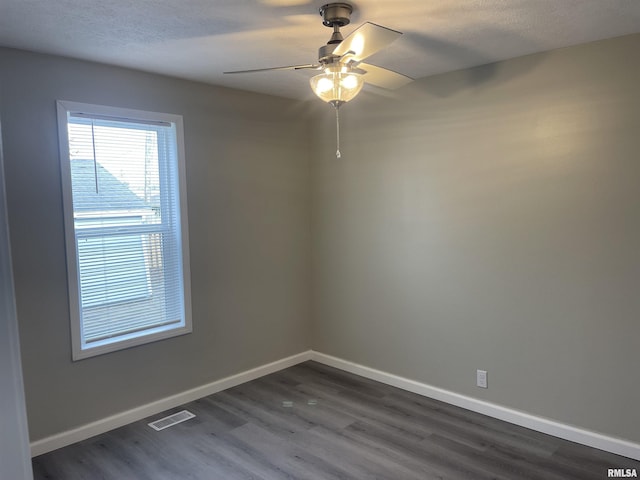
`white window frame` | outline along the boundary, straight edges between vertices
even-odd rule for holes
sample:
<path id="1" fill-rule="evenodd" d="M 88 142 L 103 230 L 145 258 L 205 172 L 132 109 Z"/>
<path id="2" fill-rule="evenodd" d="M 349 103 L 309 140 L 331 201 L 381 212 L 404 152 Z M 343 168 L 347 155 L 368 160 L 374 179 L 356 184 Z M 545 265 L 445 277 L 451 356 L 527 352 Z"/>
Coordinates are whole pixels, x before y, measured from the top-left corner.
<path id="1" fill-rule="evenodd" d="M 74 361 L 186 334 L 192 333 L 191 294 L 186 185 L 183 121 L 180 115 L 152 112 L 58 100 L 57 107 L 64 218 L 70 312 L 70 322 L 72 342 L 72 357 Z M 100 116 L 123 121 L 135 121 L 152 124 L 156 123 L 171 124 L 176 135 L 176 150 L 175 154 L 178 190 L 180 232 L 178 241 L 182 259 L 183 305 L 183 318 L 180 323 L 162 327 L 158 327 L 110 339 L 100 340 L 89 345 L 84 342 L 81 325 L 79 272 L 74 217 L 72 184 L 68 129 L 68 115 L 83 113 L 90 116 Z"/>

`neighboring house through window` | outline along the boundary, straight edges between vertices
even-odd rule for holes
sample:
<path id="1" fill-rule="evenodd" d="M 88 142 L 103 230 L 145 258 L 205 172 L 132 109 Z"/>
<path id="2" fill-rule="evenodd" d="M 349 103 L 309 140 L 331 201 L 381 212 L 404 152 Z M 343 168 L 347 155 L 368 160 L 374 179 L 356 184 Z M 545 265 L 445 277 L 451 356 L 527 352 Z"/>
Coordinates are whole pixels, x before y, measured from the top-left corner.
<path id="1" fill-rule="evenodd" d="M 188 246 L 181 116 L 138 111 L 60 101 L 58 105 L 69 288 L 74 360 L 186 333 L 191 332 Z"/>

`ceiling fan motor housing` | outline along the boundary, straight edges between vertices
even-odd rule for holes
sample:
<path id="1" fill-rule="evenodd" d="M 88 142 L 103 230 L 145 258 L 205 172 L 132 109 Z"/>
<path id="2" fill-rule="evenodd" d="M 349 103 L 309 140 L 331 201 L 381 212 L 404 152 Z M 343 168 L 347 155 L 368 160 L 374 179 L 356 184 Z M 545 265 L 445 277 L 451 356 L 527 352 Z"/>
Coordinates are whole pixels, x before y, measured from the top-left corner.
<path id="1" fill-rule="evenodd" d="M 330 3 L 322 6 L 319 10 L 320 15 L 323 17 L 323 24 L 328 27 L 342 27 L 349 24 L 351 15 L 353 11 L 353 7 L 349 4 L 345 3 Z"/>
<path id="2" fill-rule="evenodd" d="M 318 11 L 323 18 L 323 25 L 333 28 L 334 31 L 327 45 L 320 47 L 318 56 L 319 62 L 323 65 L 333 63 L 335 59 L 332 53 L 336 46 L 343 41 L 343 37 L 340 31 L 340 27 L 350 24 L 350 17 L 353 11 L 353 7 L 349 4 L 345 3 L 330 3 L 322 6 Z"/>

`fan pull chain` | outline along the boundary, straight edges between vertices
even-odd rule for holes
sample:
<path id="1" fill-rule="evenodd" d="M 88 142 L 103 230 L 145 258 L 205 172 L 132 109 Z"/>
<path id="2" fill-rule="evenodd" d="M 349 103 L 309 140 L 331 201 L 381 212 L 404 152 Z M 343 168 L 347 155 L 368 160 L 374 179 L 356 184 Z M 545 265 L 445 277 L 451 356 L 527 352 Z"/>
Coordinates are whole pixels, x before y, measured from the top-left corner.
<path id="1" fill-rule="evenodd" d="M 340 145 L 340 134 L 339 113 L 339 106 L 335 106 L 336 118 L 336 133 L 337 143 L 336 158 L 340 159 L 341 158 Z"/>

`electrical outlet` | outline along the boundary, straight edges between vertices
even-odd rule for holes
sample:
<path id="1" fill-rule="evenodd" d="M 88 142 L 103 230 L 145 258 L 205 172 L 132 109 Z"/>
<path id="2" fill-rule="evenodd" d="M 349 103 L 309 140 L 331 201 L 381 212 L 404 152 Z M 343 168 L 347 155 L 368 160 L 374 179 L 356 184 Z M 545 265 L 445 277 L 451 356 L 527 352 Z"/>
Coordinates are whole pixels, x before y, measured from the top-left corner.
<path id="1" fill-rule="evenodd" d="M 483 388 L 488 388 L 487 379 L 487 371 L 478 369 L 477 372 L 477 386 Z"/>

